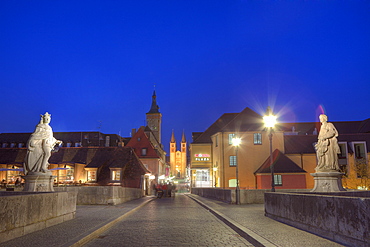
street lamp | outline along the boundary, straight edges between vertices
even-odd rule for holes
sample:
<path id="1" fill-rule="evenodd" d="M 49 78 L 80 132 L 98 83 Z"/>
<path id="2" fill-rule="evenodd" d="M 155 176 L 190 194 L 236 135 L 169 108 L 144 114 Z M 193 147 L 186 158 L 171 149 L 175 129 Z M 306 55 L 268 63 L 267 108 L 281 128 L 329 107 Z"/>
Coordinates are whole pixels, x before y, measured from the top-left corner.
<path id="1" fill-rule="evenodd" d="M 275 192 L 274 170 L 272 151 L 272 137 L 273 129 L 276 123 L 276 118 L 275 114 L 274 116 L 270 107 L 268 107 L 266 113 L 267 114 L 263 117 L 265 125 L 268 131 L 268 135 L 270 144 L 270 160 L 271 178 L 271 192 Z"/>
<path id="2" fill-rule="evenodd" d="M 238 170 L 238 148 L 241 142 L 241 138 L 234 137 L 232 140 L 232 144 L 235 148 L 236 158 L 236 203 L 237 205 L 240 204 L 240 192 L 239 187 Z"/>

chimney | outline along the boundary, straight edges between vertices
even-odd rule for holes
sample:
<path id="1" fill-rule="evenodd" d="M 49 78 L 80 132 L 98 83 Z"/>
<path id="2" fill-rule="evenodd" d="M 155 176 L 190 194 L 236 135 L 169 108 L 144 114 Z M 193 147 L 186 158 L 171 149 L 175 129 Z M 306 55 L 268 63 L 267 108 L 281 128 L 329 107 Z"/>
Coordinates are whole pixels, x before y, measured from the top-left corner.
<path id="1" fill-rule="evenodd" d="M 133 128 L 131 133 L 131 137 L 133 137 L 136 133 L 136 129 L 134 128 Z"/>

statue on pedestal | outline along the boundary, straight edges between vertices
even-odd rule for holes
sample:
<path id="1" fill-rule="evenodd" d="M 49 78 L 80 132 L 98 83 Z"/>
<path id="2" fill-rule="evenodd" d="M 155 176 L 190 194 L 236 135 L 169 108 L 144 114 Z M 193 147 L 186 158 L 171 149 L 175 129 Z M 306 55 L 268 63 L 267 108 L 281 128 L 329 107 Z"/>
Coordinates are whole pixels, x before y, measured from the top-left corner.
<path id="1" fill-rule="evenodd" d="M 332 123 L 327 123 L 328 117 L 322 113 L 319 118 L 322 125 L 318 137 L 318 141 L 315 147 L 317 155 L 318 164 L 315 170 L 318 172 L 339 171 L 338 158 L 338 154 L 340 154 L 340 149 L 337 140 L 338 132 Z"/>
<path id="2" fill-rule="evenodd" d="M 24 172 L 26 176 L 30 172 L 38 172 L 47 173 L 49 164 L 48 161 L 51 155 L 51 152 L 55 145 L 59 145 L 63 142 L 56 140 L 53 136 L 53 132 L 51 127 L 49 124 L 51 120 L 51 116 L 47 111 L 44 115 L 40 115 L 41 117 L 40 121 L 35 130 L 32 134 L 27 143 L 27 152 L 24 164 Z"/>
<path id="3" fill-rule="evenodd" d="M 23 191 L 34 192 L 43 192 L 54 191 L 53 186 L 54 179 L 51 173 L 48 169 L 49 163 L 48 161 L 51 155 L 51 151 L 53 150 L 56 145 L 60 145 L 62 141 L 57 140 L 53 137 L 53 133 L 52 129 L 49 124 L 51 119 L 51 115 L 47 112 L 43 115 L 40 115 L 41 117 L 39 124 L 37 124 L 35 131 L 31 135 L 27 143 L 27 152 L 23 166 L 24 170 L 25 186 Z"/>
<path id="4" fill-rule="evenodd" d="M 319 118 L 322 125 L 318 137 L 318 141 L 315 145 L 318 165 L 315 169 L 316 173 L 311 174 L 314 178 L 315 184 L 313 190 L 310 192 L 329 192 L 346 191 L 342 186 L 341 179 L 342 174 L 339 172 L 338 157 L 340 150 L 337 139 L 338 135 L 338 132 L 332 123 L 328 123 L 328 117 L 322 113 Z"/>

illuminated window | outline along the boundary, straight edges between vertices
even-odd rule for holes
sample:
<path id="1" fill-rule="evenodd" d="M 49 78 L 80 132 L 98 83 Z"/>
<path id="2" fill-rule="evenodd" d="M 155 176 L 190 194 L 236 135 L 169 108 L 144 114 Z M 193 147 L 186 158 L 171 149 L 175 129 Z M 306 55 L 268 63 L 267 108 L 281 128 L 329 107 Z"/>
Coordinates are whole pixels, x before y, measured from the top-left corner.
<path id="1" fill-rule="evenodd" d="M 96 171 L 87 171 L 87 181 L 96 181 Z"/>
<path id="2" fill-rule="evenodd" d="M 261 145 L 262 143 L 262 137 L 261 133 L 254 133 L 254 144 L 257 145 Z"/>
<path id="3" fill-rule="evenodd" d="M 121 171 L 119 170 L 113 170 L 112 173 L 112 180 L 116 181 L 120 181 L 120 175 Z"/>
<path id="4" fill-rule="evenodd" d="M 236 187 L 237 181 L 236 179 L 229 179 L 228 183 L 229 181 L 229 186 L 227 187 Z"/>
<path id="5" fill-rule="evenodd" d="M 142 156 L 146 156 L 147 154 L 147 148 L 142 148 L 141 153 Z"/>
<path id="6" fill-rule="evenodd" d="M 282 186 L 282 175 L 278 175 L 274 174 L 274 178 L 275 186 Z"/>
<path id="7" fill-rule="evenodd" d="M 355 158 L 357 159 L 361 159 L 366 157 L 365 147 L 364 143 L 355 143 L 354 146 Z"/>
<path id="8" fill-rule="evenodd" d="M 232 141 L 235 136 L 234 132 L 233 134 L 230 134 L 228 135 L 229 139 L 229 144 L 231 145 L 234 143 Z"/>
<path id="9" fill-rule="evenodd" d="M 342 153 L 338 154 L 338 160 L 340 171 L 346 175 L 348 174 L 348 167 L 347 169 L 348 162 L 347 160 L 348 156 L 347 143 L 345 142 L 343 143 L 338 143 L 340 150 L 340 152 Z"/>
<path id="10" fill-rule="evenodd" d="M 199 181 L 208 181 L 209 179 L 209 171 L 207 170 L 197 170 L 196 173 L 196 180 Z"/>
<path id="11" fill-rule="evenodd" d="M 229 166 L 236 166 L 236 156 L 229 156 Z"/>

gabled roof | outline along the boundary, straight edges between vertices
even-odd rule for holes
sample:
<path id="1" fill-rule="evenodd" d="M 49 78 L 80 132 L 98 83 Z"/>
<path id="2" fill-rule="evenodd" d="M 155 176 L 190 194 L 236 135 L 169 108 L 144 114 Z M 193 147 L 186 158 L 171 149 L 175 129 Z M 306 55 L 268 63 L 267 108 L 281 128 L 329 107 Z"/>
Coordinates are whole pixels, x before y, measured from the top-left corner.
<path id="1" fill-rule="evenodd" d="M 221 130 L 225 132 L 230 131 L 234 132 L 253 131 L 260 131 L 264 129 L 263 117 L 259 114 L 247 107 L 234 118 L 225 126 Z"/>
<path id="2" fill-rule="evenodd" d="M 207 130 L 203 132 L 199 135 L 199 132 L 196 132 L 197 136 L 196 139 L 194 139 L 192 143 L 212 143 L 211 138 L 212 135 L 218 132 L 234 118 L 239 114 L 237 113 L 225 113 L 210 126 Z M 193 132 L 193 137 L 195 136 Z"/>
<path id="3" fill-rule="evenodd" d="M 139 130 L 138 130 L 127 144 L 126 146 L 131 147 L 135 150 L 136 155 L 141 158 L 160 158 L 160 156 L 154 147 L 152 142 L 150 140 L 146 133 L 147 131 L 151 131 L 150 128 L 144 127 L 140 127 Z M 145 156 L 142 155 L 141 150 L 144 148 L 148 149 Z"/>
<path id="4" fill-rule="evenodd" d="M 280 151 L 277 149 L 272 154 L 273 158 L 274 170 L 275 173 L 306 173 L 306 171 L 304 170 L 286 156 Z M 270 155 L 266 160 L 254 173 L 254 174 L 261 173 L 271 173 L 271 166 Z"/>

